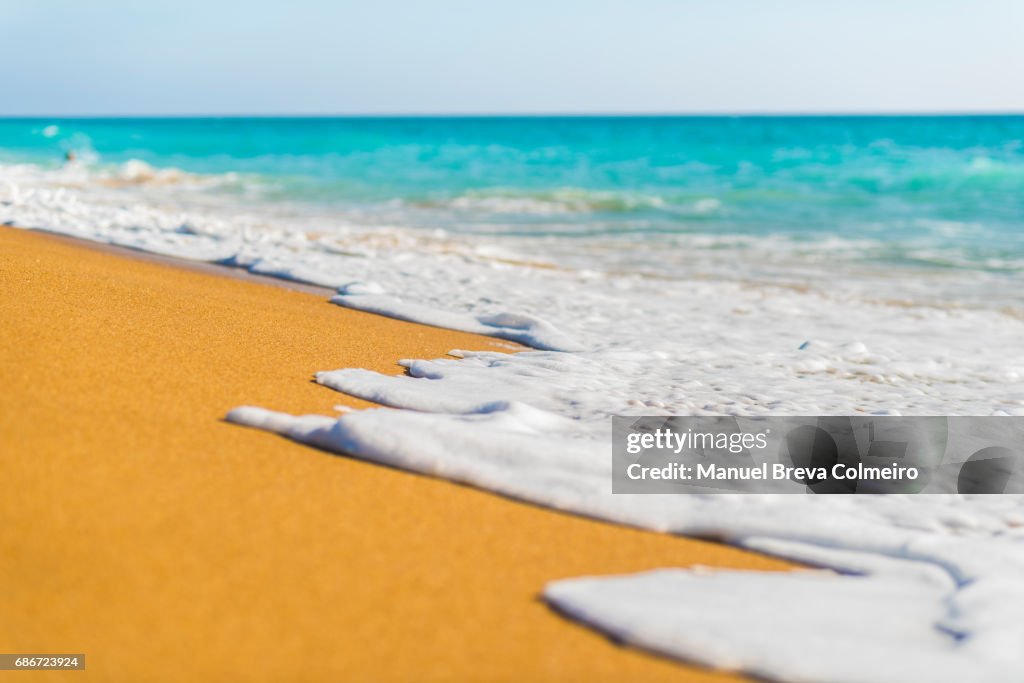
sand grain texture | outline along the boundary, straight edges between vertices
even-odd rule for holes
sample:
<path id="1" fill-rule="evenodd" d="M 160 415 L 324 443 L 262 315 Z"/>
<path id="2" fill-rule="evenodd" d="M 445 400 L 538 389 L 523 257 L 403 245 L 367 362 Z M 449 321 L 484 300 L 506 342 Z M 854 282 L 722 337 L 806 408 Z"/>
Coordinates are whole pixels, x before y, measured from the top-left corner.
<path id="1" fill-rule="evenodd" d="M 367 405 L 311 383 L 313 371 L 359 366 L 397 373 L 400 357 L 439 357 L 452 348 L 495 349 L 491 339 L 421 326 L 339 308 L 316 295 L 114 255 L 38 233 L 2 228 L 0 232 L 0 558 L 0 652 L 85 652 L 86 672 L 1 673 L 0 678 L 96 681 L 389 681 L 412 680 L 568 681 L 727 680 L 726 676 L 689 668 L 618 646 L 554 614 L 536 597 L 547 580 L 695 564 L 782 570 L 786 564 L 718 545 L 620 528 L 532 507 L 464 487 L 309 449 L 275 436 L 227 424 L 220 419 L 232 406 L 251 404 L 292 412 L 330 413 L 334 404 Z"/>

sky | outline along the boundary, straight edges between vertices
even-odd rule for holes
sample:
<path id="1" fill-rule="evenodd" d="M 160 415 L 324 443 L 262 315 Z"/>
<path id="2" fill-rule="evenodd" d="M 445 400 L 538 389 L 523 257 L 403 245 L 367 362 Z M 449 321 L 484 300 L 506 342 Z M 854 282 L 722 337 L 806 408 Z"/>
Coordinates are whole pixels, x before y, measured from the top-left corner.
<path id="1" fill-rule="evenodd" d="M 0 115 L 376 114 L 1024 112 L 1024 39 L 1024 0 L 365 0 L 290 0 L 272 3 L 265 0 L 0 0 Z"/>

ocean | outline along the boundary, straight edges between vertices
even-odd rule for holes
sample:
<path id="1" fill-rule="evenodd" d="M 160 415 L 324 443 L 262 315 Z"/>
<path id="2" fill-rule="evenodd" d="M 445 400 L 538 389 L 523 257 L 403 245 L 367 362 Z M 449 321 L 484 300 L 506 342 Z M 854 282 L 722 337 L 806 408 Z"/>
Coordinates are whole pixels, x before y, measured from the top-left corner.
<path id="1" fill-rule="evenodd" d="M 355 225 L 403 227 L 489 237 L 541 254 L 553 248 L 579 266 L 598 265 L 669 274 L 713 274 L 785 277 L 787 272 L 810 276 L 832 268 L 837 260 L 852 267 L 972 270 L 1018 277 L 1024 266 L 1024 116 L 971 117 L 628 117 L 11 119 L 0 121 L 0 162 L 57 167 L 68 150 L 95 170 L 139 172 L 138 162 L 221 180 L 207 191 L 224 199 L 331 212 L 336 220 Z M 531 238 L 547 238 L 554 246 L 521 245 Z M 666 254 L 665 245 L 700 255 Z"/>
<path id="2" fill-rule="evenodd" d="M 986 117 L 697 117 L 217 119 L 11 119 L 0 121 L 0 222 L 324 285 L 338 305 L 519 342 L 506 353 L 453 351 L 450 358 L 401 360 L 407 374 L 395 377 L 357 368 L 309 368 L 321 385 L 388 406 L 333 416 L 291 416 L 267 406 L 238 406 L 226 419 L 340 453 L 456 481 L 547 507 L 662 532 L 710 537 L 839 571 L 788 576 L 675 570 L 626 577 L 565 579 L 537 588 L 561 613 L 625 641 L 659 652 L 785 681 L 1020 680 L 1024 565 L 1024 510 L 1017 496 L 612 495 L 609 424 L 613 415 L 1024 415 L 1024 117 Z M 766 613 L 785 621 L 769 633 L 761 625 Z"/>

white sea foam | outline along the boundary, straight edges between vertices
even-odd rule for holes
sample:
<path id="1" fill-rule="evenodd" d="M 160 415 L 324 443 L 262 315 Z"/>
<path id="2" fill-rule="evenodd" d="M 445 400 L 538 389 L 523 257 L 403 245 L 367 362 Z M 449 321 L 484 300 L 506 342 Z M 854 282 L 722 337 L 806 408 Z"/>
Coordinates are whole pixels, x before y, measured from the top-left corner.
<path id="1" fill-rule="evenodd" d="M 1020 581 L 1024 576 L 1024 506 L 1018 497 L 913 497 L 681 496 L 611 495 L 607 439 L 597 423 L 570 420 L 524 403 L 490 400 L 504 391 L 456 384 L 474 398 L 439 393 L 440 402 L 402 378 L 382 383 L 364 371 L 340 371 L 317 376 L 321 384 L 405 405 L 418 410 L 375 409 L 348 414 L 339 419 L 317 416 L 295 417 L 258 408 L 239 408 L 227 415 L 230 421 L 274 431 L 305 443 L 410 470 L 467 483 L 546 506 L 659 531 L 714 538 L 856 575 L 808 573 L 787 576 L 750 572 L 667 571 L 634 576 L 573 579 L 553 583 L 544 590 L 545 598 L 563 613 L 629 643 L 691 661 L 780 680 L 874 683 L 925 679 L 938 682 L 1017 680 L 1024 672 L 1019 613 L 1024 604 Z"/>
<path id="2" fill-rule="evenodd" d="M 547 506 L 654 530 L 715 538 L 858 575 L 771 575 L 685 572 L 559 581 L 546 588 L 545 597 L 566 614 L 637 645 L 675 656 L 785 680 L 835 681 L 944 680 L 1011 680 L 1024 676 L 1020 614 L 1024 607 L 1024 506 L 1017 498 L 918 497 L 627 496 L 611 494 L 608 416 L 616 414 L 1024 414 L 1024 319 L 995 296 L 992 306 L 939 306 L 914 299 L 906 273 L 873 279 L 871 287 L 839 268 L 826 288 L 609 272 L 565 259 L 544 240 L 519 243 L 532 250 L 496 255 L 492 244 L 396 229 L 365 228 L 214 203 L 183 186 L 112 187 L 79 174 L 6 167 L 0 175 L 0 209 L 6 222 L 337 287 L 336 304 L 520 341 L 538 349 L 513 354 L 462 352 L 459 359 L 407 360 L 408 375 L 396 378 L 360 369 L 321 370 L 318 382 L 392 407 L 328 416 L 295 417 L 257 408 L 236 408 L 228 418 L 323 448 L 470 484 Z M 520 263 L 543 259 L 577 267 L 539 268 Z M 746 261 L 734 250 L 735 270 L 743 272 Z"/>
<path id="3" fill-rule="evenodd" d="M 518 190 L 508 190 L 492 189 L 485 192 L 470 191 L 440 203 L 433 201 L 432 206 L 444 207 L 467 213 L 508 214 L 546 216 L 628 211 L 643 208 L 664 208 L 665 201 L 656 195 L 628 194 L 563 188 L 558 190 L 528 194 Z M 694 207 L 695 212 L 704 212 L 716 210 L 720 204 L 717 199 L 704 199 L 697 202 Z"/>
<path id="4" fill-rule="evenodd" d="M 998 683 L 1020 678 L 1020 665 L 962 643 L 934 626 L 947 616 L 946 594 L 923 582 L 881 576 L 847 577 L 818 573 L 776 574 L 724 571 L 711 573 L 677 570 L 665 570 L 628 577 L 572 580 L 554 583 L 546 590 L 548 598 L 569 615 L 595 624 L 620 640 L 704 664 L 742 671 L 762 678 L 795 681 L 827 681 L 831 683 L 984 682 Z"/>

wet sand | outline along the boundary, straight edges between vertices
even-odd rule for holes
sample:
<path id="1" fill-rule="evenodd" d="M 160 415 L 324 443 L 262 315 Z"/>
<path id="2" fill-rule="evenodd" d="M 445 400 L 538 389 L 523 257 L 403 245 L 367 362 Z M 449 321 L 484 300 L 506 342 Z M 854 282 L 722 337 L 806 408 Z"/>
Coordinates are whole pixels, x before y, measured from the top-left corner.
<path id="1" fill-rule="evenodd" d="M 230 408 L 247 403 L 285 411 L 330 414 L 334 405 L 368 405 L 312 383 L 313 371 L 358 366 L 398 374 L 401 357 L 439 357 L 449 350 L 506 348 L 492 339 L 393 320 L 330 305 L 322 294 L 224 275 L 215 267 L 178 267 L 153 258 L 133 258 L 39 233 L 0 228 L 0 553 L 0 652 L 86 653 L 86 672 L 7 674 L 41 680 L 144 681 L 401 681 L 405 680 L 572 681 L 737 680 L 624 648 L 553 613 L 537 596 L 549 579 L 692 565 L 784 570 L 788 564 L 716 544 L 632 530 L 533 507 L 465 487 L 310 449 L 269 434 L 226 424 L 221 418 Z"/>

